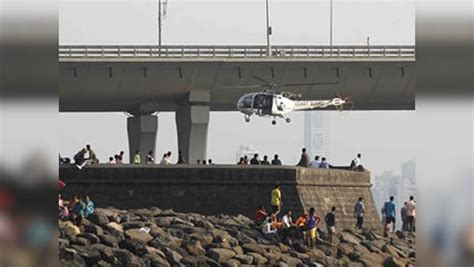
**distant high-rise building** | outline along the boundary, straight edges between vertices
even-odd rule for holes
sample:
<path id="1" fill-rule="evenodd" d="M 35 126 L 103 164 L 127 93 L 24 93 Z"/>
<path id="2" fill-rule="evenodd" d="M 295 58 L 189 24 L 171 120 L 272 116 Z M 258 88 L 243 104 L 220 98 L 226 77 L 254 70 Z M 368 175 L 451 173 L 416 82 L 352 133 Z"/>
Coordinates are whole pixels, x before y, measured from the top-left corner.
<path id="1" fill-rule="evenodd" d="M 391 171 L 385 171 L 380 175 L 374 176 L 374 185 L 372 188 L 373 195 L 377 210 L 377 211 L 381 217 L 381 209 L 384 203 L 388 200 L 390 196 L 394 196 L 397 207 L 400 207 L 400 202 L 401 200 L 399 194 L 399 185 L 401 181 L 401 177 L 395 174 Z"/>
<path id="2" fill-rule="evenodd" d="M 381 210 L 383 203 L 387 201 L 390 196 L 394 196 L 398 211 L 404 203 L 404 202 L 408 200 L 411 195 L 415 196 L 416 189 L 415 178 L 415 161 L 409 160 L 401 164 L 401 175 L 396 175 L 391 171 L 385 171 L 380 175 L 373 176 L 374 185 L 372 188 L 373 195 L 376 205 L 378 213 L 381 214 Z"/>
<path id="3" fill-rule="evenodd" d="M 415 161 L 411 160 L 408 161 L 401 164 L 401 181 L 399 190 L 401 199 L 404 201 L 409 199 L 410 196 L 415 195 L 416 188 L 415 169 Z"/>
<path id="4" fill-rule="evenodd" d="M 258 150 L 256 150 L 255 146 L 251 144 L 242 144 L 244 145 L 240 145 L 238 152 L 236 154 L 236 162 L 239 162 L 241 156 L 242 157 L 246 156 L 250 159 L 254 157 L 253 156 L 256 152 L 257 154 L 259 153 Z"/>
<path id="5" fill-rule="evenodd" d="M 304 115 L 304 145 L 306 148 L 312 160 L 316 154 L 317 155 L 328 158 L 331 161 L 331 124 L 330 115 L 328 112 L 320 111 L 306 111 Z"/>

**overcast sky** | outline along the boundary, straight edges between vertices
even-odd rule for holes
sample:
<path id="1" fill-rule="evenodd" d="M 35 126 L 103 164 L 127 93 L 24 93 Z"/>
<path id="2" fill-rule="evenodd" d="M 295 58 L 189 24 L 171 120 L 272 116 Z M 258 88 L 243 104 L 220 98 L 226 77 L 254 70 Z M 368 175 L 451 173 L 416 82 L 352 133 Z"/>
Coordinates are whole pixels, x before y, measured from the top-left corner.
<path id="1" fill-rule="evenodd" d="M 415 111 L 355 111 L 350 113 L 327 112 L 331 118 L 332 149 L 330 162 L 337 165 L 348 164 L 353 156 L 360 151 L 363 155 L 365 164 L 376 175 L 387 169 L 399 173 L 400 163 L 415 157 L 414 141 Z M 167 16 L 163 23 L 163 44 L 265 44 L 265 0 L 233 1 L 229 0 L 209 1 L 169 0 Z M 157 44 L 157 1 L 67 1 L 61 1 L 59 16 L 59 44 Z M 293 164 L 298 161 L 300 148 L 304 145 L 303 130 L 303 112 L 291 113 L 292 124 L 281 123 L 273 127 L 268 119 L 256 118 L 249 124 L 245 123 L 242 115 L 237 112 L 213 112 L 210 119 L 208 149 L 209 158 L 219 163 L 234 163 L 239 144 L 253 144 L 263 154 L 280 154 L 284 163 Z M 415 41 L 415 1 L 345 1 L 333 0 L 333 44 L 365 44 L 368 35 L 372 44 L 402 44 L 413 45 Z M 60 147 L 62 155 L 71 156 L 85 144 L 90 143 L 102 161 L 120 150 L 128 151 L 125 115 L 120 113 L 61 113 L 60 118 Z M 270 1 L 270 18 L 273 29 L 272 44 L 329 44 L 329 1 Z M 177 151 L 177 138 L 173 112 L 159 114 L 157 149 L 158 154 L 168 150 Z"/>

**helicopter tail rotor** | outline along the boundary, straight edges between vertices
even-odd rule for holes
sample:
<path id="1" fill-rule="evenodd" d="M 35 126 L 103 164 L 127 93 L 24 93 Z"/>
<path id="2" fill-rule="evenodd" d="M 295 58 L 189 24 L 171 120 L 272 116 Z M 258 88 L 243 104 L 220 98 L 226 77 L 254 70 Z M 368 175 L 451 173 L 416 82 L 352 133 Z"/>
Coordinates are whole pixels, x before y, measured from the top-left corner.
<path id="1" fill-rule="evenodd" d="M 342 104 L 338 104 L 334 105 L 336 109 L 336 110 L 340 112 L 353 110 L 354 106 L 354 102 L 350 96 L 342 97 L 339 93 L 336 98 L 342 100 L 341 103 Z M 347 107 L 349 108 L 344 108 Z"/>

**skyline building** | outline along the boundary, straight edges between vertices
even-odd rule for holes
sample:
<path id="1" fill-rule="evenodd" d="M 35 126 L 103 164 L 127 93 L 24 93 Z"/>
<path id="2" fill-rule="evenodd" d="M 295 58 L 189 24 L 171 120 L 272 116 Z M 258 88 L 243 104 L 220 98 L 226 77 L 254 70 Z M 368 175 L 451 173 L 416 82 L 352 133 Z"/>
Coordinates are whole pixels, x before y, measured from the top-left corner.
<path id="1" fill-rule="evenodd" d="M 416 188 L 415 160 L 410 160 L 409 161 L 403 162 L 400 167 L 401 173 L 399 176 L 392 171 L 385 171 L 379 175 L 375 175 L 373 179 L 373 184 L 372 191 L 378 214 L 381 216 L 381 210 L 384 203 L 389 200 L 389 196 L 394 196 L 398 212 L 404 202 L 408 200 L 410 196 L 415 196 Z M 399 216 L 399 213 L 396 214 Z"/>
<path id="2" fill-rule="evenodd" d="M 252 159 L 255 153 L 259 154 L 258 150 L 257 150 L 253 144 L 241 144 L 237 153 L 236 154 L 236 162 L 239 162 L 241 156 L 242 157 L 247 156 L 249 160 Z"/>
<path id="3" fill-rule="evenodd" d="M 325 157 L 331 162 L 331 120 L 329 112 L 321 111 L 316 112 L 310 111 L 306 111 L 304 115 L 304 145 L 307 150 L 309 156 L 311 160 L 314 159 L 315 154 L 321 157 Z"/>

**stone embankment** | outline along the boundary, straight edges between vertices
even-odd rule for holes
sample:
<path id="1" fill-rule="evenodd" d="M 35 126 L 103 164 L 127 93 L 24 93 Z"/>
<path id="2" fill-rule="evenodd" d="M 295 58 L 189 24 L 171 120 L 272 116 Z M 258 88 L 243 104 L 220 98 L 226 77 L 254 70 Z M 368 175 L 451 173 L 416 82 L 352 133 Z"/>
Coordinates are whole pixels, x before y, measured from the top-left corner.
<path id="1" fill-rule="evenodd" d="M 373 231 L 361 231 L 350 229 L 338 231 L 332 245 L 326 242 L 326 234 L 322 231 L 321 240 L 315 249 L 309 250 L 300 242 L 295 242 L 292 248 L 278 241 L 265 239 L 258 229 L 253 225 L 252 220 L 242 215 L 234 216 L 221 215 L 217 216 L 205 216 L 193 213 L 182 213 L 156 208 L 128 210 L 119 210 L 111 208 L 99 209 L 78 227 L 68 221 L 59 221 L 59 242 L 60 260 L 62 266 L 265 266 L 409 266 L 415 264 L 415 235 L 399 232 L 390 240 Z"/>

